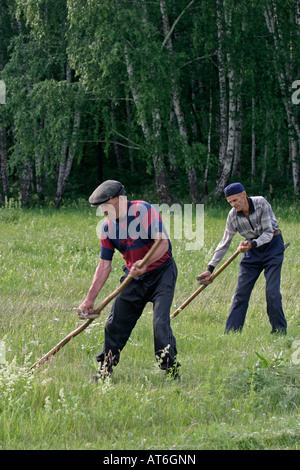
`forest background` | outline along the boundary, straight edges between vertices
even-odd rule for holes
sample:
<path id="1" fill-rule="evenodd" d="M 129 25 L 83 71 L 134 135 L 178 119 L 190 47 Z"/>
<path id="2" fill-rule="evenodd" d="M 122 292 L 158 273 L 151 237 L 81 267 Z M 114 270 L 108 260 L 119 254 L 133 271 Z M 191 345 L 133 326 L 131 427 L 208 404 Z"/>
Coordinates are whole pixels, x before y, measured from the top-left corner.
<path id="1" fill-rule="evenodd" d="M 2 86 L 2 103 L 0 107 L 0 203 L 14 199 L 22 205 L 31 205 L 45 200 L 59 208 L 62 198 L 87 197 L 105 178 L 121 179 L 129 193 L 151 192 L 153 200 L 169 203 L 176 201 L 201 202 L 211 196 L 220 198 L 227 183 L 240 179 L 249 192 L 281 197 L 285 194 L 299 196 L 300 108 L 300 0 L 155 0 L 0 0 L 0 78 Z"/>
<path id="2" fill-rule="evenodd" d="M 0 0 L 0 314 L 0 449 L 55 449 L 168 450 L 174 453 L 183 449 L 300 449 L 299 338 L 299 240 L 300 60 L 300 0 Z M 224 327 L 237 280 L 238 262 L 230 263 L 224 274 L 172 321 L 182 365 L 181 383 L 168 384 L 158 368 L 153 354 L 152 309 L 148 304 L 122 353 L 122 359 L 111 380 L 90 385 L 89 381 L 98 368 L 95 358 L 103 339 L 107 311 L 39 370 L 27 369 L 79 325 L 74 309 L 83 301 L 100 255 L 94 226 L 99 222 L 86 200 L 98 184 L 109 177 L 123 181 L 129 197 L 144 198 L 150 202 L 206 202 L 203 250 L 186 250 L 184 240 L 172 237 L 172 250 L 179 272 L 174 299 L 174 311 L 199 287 L 196 276 L 203 271 L 223 233 L 228 207 L 222 191 L 226 184 L 239 178 L 249 193 L 275 197 L 271 203 L 286 241 L 290 243 L 283 266 L 281 289 L 288 326 L 287 336 L 271 335 L 265 308 L 265 278 L 257 280 L 243 335 L 224 335 Z M 101 294 L 105 299 L 119 284 L 122 255 L 115 253 L 112 272 Z M 238 245 L 238 239 L 229 250 L 228 257 Z"/>

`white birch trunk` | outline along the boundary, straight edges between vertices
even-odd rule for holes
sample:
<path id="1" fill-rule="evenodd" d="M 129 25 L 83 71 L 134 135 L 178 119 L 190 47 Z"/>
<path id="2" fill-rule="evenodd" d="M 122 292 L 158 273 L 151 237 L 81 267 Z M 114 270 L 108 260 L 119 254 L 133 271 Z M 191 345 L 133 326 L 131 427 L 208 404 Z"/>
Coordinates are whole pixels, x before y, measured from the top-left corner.
<path id="1" fill-rule="evenodd" d="M 35 168 L 36 188 L 37 194 L 39 198 L 39 200 L 44 200 L 44 194 L 42 180 L 41 172 L 41 168 L 42 156 L 39 151 L 35 150 Z M 37 138 L 38 136 L 36 128 L 32 131 L 34 132 L 35 140 L 35 147 L 38 147 L 37 142 Z M 43 127 L 43 121 L 40 121 L 40 131 Z"/>
<path id="2" fill-rule="evenodd" d="M 253 189 L 256 170 L 256 143 L 255 122 L 255 99 L 256 98 L 252 97 L 252 115 L 251 136 L 251 181 L 252 187 Z"/>
<path id="3" fill-rule="evenodd" d="M 234 72 L 232 68 L 229 73 L 229 107 L 228 130 L 228 135 L 226 151 L 226 160 L 228 160 L 228 167 L 232 165 L 233 158 L 235 146 L 235 127 L 236 99 L 234 95 Z M 229 176 L 229 172 L 226 176 L 228 178 Z"/>
<path id="4" fill-rule="evenodd" d="M 113 139 L 114 150 L 115 152 L 117 163 L 118 170 L 122 168 L 122 158 L 121 154 L 118 140 L 116 134 Z M 113 100 L 111 100 L 111 107 L 113 123 L 114 128 L 116 128 L 116 112 L 115 110 L 116 106 Z"/>
<path id="5" fill-rule="evenodd" d="M 32 172 L 29 160 L 27 158 L 24 162 L 24 164 L 23 169 L 20 171 L 19 176 L 21 180 L 21 201 L 22 205 L 26 205 L 29 204 L 30 196 L 30 186 L 32 179 Z"/>
<path id="6" fill-rule="evenodd" d="M 208 194 L 208 186 L 207 188 L 208 174 L 209 166 L 211 155 L 211 142 L 212 122 L 212 90 L 210 87 L 210 95 L 209 116 L 208 132 L 207 145 L 207 156 L 203 182 L 203 194 L 206 195 Z"/>
<path id="7" fill-rule="evenodd" d="M 173 78 L 171 78 L 172 88 L 172 97 L 174 109 L 178 123 L 179 131 L 182 140 L 182 144 L 186 169 L 188 177 L 190 194 L 191 200 L 194 202 L 199 202 L 200 198 L 200 194 L 198 184 L 196 171 L 194 166 L 189 160 L 186 152 L 188 145 L 188 134 L 185 122 L 185 118 L 182 109 L 180 101 L 179 93 L 177 84 Z M 163 29 L 164 33 L 164 43 L 169 51 L 170 55 L 173 55 L 173 47 L 171 37 L 171 33 L 165 0 L 160 0 L 160 8 L 162 16 Z"/>
<path id="8" fill-rule="evenodd" d="M 294 195 L 297 196 L 299 195 L 299 166 L 298 161 L 299 157 L 298 148 L 298 144 L 296 139 L 292 137 L 289 137 L 290 158 L 292 166 L 293 187 L 294 191 Z"/>
<path id="9" fill-rule="evenodd" d="M 163 158 L 155 146 L 152 153 L 152 158 L 155 175 L 156 190 L 159 200 L 168 204 L 172 203 L 174 199 L 170 192 Z M 150 147 L 150 143 L 152 135 L 151 129 L 149 127 L 144 113 L 141 106 L 139 96 L 135 84 L 133 67 L 129 57 L 129 54 L 125 45 L 124 51 L 126 66 L 132 95 L 137 111 L 144 136 Z M 154 145 L 157 138 L 160 137 L 160 118 L 158 110 L 154 110 L 152 114 L 153 126 L 153 131 L 156 138 L 154 141 Z"/>
<path id="10" fill-rule="evenodd" d="M 267 170 L 268 149 L 268 144 L 269 124 L 269 111 L 266 111 L 265 126 L 265 136 L 264 151 L 263 166 L 261 180 L 261 190 L 263 193 L 266 178 Z"/>
<path id="11" fill-rule="evenodd" d="M 59 207 L 68 182 L 77 146 L 77 141 L 78 133 L 80 126 L 81 116 L 79 111 L 76 111 L 74 117 L 71 145 L 68 150 L 67 143 L 67 139 L 63 143 L 61 153 L 61 160 L 59 166 L 56 194 L 54 200 L 55 206 Z"/>
<path id="12" fill-rule="evenodd" d="M 216 10 L 217 18 L 216 22 L 217 26 L 217 32 L 218 46 L 217 50 L 218 64 L 219 90 L 220 90 L 220 128 L 219 151 L 219 155 L 218 176 L 222 173 L 223 163 L 226 157 L 226 153 L 228 128 L 227 113 L 228 113 L 227 104 L 227 91 L 226 84 L 225 61 L 223 51 L 224 32 L 223 27 L 221 13 L 223 5 L 221 0 L 217 0 L 216 5 Z"/>
<path id="13" fill-rule="evenodd" d="M 217 0 L 217 20 L 218 42 L 218 55 L 220 94 L 220 138 L 219 161 L 219 171 L 214 192 L 218 198 L 223 194 L 224 187 L 227 185 L 228 180 L 231 171 L 234 153 L 235 137 L 235 125 L 236 99 L 234 95 L 235 79 L 235 74 L 233 66 L 231 63 L 231 58 L 229 53 L 227 53 L 228 83 L 229 81 L 229 112 L 227 118 L 227 99 L 226 84 L 225 61 L 223 49 L 224 34 L 221 15 L 222 9 L 225 10 L 225 5 L 219 0 Z M 227 35 L 229 34 L 231 23 L 231 9 L 226 18 Z"/>
<path id="14" fill-rule="evenodd" d="M 235 121 L 235 132 L 234 153 L 233 166 L 232 171 L 232 175 L 235 176 L 239 177 L 240 175 L 241 160 L 242 146 L 242 139 L 243 121 L 243 117 L 241 99 L 240 94 L 237 98 L 237 106 L 236 111 L 237 113 L 237 117 Z"/>
<path id="15" fill-rule="evenodd" d="M 292 93 L 291 85 L 293 81 L 293 77 L 291 76 L 291 72 L 286 64 L 286 69 L 282 69 L 279 59 L 279 50 L 283 50 L 285 49 L 281 42 L 282 37 L 277 20 L 277 11 L 275 3 L 273 1 L 272 5 L 267 5 L 264 11 L 265 21 L 270 34 L 272 35 L 274 46 L 274 66 L 282 96 L 283 101 L 286 112 L 288 124 L 291 132 L 293 128 L 296 135 L 298 148 L 300 149 L 300 126 L 293 108 L 291 99 Z M 299 173 L 299 168 L 297 169 L 298 162 L 294 161 L 293 179 L 294 193 L 298 195 L 299 180 L 296 178 Z M 296 20 L 298 23 L 299 2 L 297 3 Z"/>
<path id="16" fill-rule="evenodd" d="M 126 114 L 127 118 L 128 134 L 129 155 L 130 161 L 130 167 L 131 171 L 134 171 L 134 163 L 133 150 L 131 146 L 131 135 L 130 130 L 131 120 L 131 116 L 130 103 L 128 99 L 126 99 Z"/>
<path id="17" fill-rule="evenodd" d="M 9 195 L 10 191 L 8 178 L 7 167 L 7 155 L 6 134 L 6 130 L 3 126 L 1 129 L 0 127 L 0 163 L 1 179 L 3 191 L 4 195 Z"/>
<path id="18" fill-rule="evenodd" d="M 10 191 L 9 184 L 7 169 L 7 138 L 6 129 L 1 118 L 0 121 L 0 167 L 2 187 L 4 195 L 9 195 Z M 3 54 L 0 46 L 0 72 L 3 68 Z M 0 25 L 0 39 L 3 34 L 1 27 L 1 23 Z M 0 15 L 1 13 L 1 6 L 0 8 Z M 2 202 L 4 202 L 3 200 L 2 198 Z"/>

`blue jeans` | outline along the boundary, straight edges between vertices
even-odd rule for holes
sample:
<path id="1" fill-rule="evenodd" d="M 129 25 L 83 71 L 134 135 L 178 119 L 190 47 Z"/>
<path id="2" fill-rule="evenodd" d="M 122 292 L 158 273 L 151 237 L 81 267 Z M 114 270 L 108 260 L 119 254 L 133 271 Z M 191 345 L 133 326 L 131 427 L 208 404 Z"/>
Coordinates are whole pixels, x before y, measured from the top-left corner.
<path id="1" fill-rule="evenodd" d="M 231 330 L 235 331 L 243 328 L 250 297 L 252 291 L 256 281 L 263 269 L 266 281 L 266 290 L 267 312 L 272 329 L 272 332 L 286 332 L 287 325 L 282 306 L 282 299 L 280 291 L 281 268 L 284 255 L 284 245 L 282 235 L 278 234 L 268 243 L 259 247 L 251 249 L 244 254 L 241 260 L 237 286 L 234 297 L 226 323 L 225 331 L 227 332 Z"/>

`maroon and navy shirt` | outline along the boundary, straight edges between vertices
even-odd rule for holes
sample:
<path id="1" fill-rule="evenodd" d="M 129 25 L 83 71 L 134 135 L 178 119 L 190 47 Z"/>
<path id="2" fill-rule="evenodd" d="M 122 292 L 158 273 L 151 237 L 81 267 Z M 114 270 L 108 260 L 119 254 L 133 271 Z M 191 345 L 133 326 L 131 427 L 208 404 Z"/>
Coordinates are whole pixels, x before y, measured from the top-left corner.
<path id="1" fill-rule="evenodd" d="M 112 260 L 115 248 L 121 253 L 125 261 L 126 265 L 124 270 L 129 271 L 133 263 L 143 258 L 151 248 L 154 242 L 155 236 L 158 232 L 163 233 L 167 236 L 169 243 L 169 248 L 163 256 L 148 267 L 146 272 L 151 271 L 172 257 L 172 249 L 170 241 L 158 210 L 150 204 L 144 201 L 127 201 L 127 215 L 121 219 L 114 221 L 106 219 L 102 225 L 101 234 L 101 247 L 100 258 L 106 260 Z"/>

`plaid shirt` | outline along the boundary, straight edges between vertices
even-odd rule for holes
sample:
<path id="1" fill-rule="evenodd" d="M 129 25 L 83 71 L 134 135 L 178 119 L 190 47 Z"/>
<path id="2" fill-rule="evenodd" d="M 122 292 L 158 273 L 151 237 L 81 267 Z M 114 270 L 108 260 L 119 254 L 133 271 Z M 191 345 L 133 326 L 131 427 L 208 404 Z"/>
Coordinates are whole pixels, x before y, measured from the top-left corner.
<path id="1" fill-rule="evenodd" d="M 251 241 L 253 247 L 258 247 L 270 242 L 272 240 L 274 232 L 279 229 L 277 221 L 270 205 L 264 197 L 258 196 L 256 197 L 248 198 L 249 208 L 249 217 L 246 217 L 242 211 L 236 211 L 233 207 L 229 213 L 227 219 L 225 231 L 222 239 L 215 250 L 213 257 L 208 266 L 208 268 L 211 272 L 221 260 L 228 250 L 233 237 L 237 232 L 247 240 Z"/>

